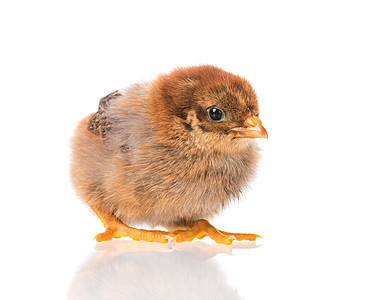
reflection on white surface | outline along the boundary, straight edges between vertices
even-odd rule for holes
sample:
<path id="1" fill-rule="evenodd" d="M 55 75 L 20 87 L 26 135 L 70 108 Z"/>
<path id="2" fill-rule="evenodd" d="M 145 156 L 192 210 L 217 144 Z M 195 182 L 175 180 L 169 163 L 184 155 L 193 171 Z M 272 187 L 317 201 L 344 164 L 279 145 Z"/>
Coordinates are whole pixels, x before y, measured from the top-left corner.
<path id="1" fill-rule="evenodd" d="M 68 295 L 70 300 L 77 299 L 227 299 L 232 300 L 241 298 L 237 290 L 228 283 L 224 272 L 213 257 L 220 253 L 232 254 L 232 246 L 205 243 L 200 241 L 196 242 L 177 244 L 173 249 L 169 249 L 167 244 L 162 244 L 122 240 L 115 240 L 108 242 L 96 244 L 97 252 L 87 265 L 80 269 L 74 277 L 70 286 Z M 255 248 L 255 243 L 241 244 L 240 247 Z"/>

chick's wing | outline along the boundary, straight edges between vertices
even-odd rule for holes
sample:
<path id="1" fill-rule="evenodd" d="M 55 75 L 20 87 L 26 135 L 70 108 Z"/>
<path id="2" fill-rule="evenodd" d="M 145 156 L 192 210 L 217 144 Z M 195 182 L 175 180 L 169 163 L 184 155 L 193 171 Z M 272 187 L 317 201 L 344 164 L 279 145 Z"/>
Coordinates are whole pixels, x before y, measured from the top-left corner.
<path id="1" fill-rule="evenodd" d="M 92 132 L 104 138 L 105 138 L 108 133 L 112 127 L 113 123 L 112 118 L 108 117 L 107 110 L 110 105 L 111 101 L 115 101 L 115 99 L 120 97 L 123 95 L 119 91 L 115 91 L 100 99 L 98 110 L 90 119 L 88 129 Z"/>

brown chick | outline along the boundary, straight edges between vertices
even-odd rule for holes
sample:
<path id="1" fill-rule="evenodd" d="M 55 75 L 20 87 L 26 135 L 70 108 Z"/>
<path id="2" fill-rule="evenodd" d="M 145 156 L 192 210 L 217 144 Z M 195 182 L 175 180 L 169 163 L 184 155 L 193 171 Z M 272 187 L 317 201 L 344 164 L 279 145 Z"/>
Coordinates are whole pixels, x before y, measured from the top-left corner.
<path id="1" fill-rule="evenodd" d="M 80 197 L 88 203 L 104 224 L 106 231 L 95 237 L 98 242 L 126 236 L 138 240 L 166 242 L 171 238 L 178 242 L 209 236 L 218 243 L 229 244 L 234 240 L 255 240 L 258 235 L 230 233 L 218 230 L 205 220 L 217 214 L 230 202 L 238 197 L 254 175 L 258 157 L 258 150 L 253 138 L 267 138 L 267 134 L 258 117 L 257 97 L 248 81 L 214 66 L 205 65 L 196 67 L 180 68 L 168 74 L 162 75 L 152 82 L 133 85 L 123 91 L 111 93 L 100 100 L 98 111 L 82 120 L 73 136 L 71 174 L 73 184 Z M 165 227 L 171 231 L 145 230 L 129 227 L 138 224 Z"/>

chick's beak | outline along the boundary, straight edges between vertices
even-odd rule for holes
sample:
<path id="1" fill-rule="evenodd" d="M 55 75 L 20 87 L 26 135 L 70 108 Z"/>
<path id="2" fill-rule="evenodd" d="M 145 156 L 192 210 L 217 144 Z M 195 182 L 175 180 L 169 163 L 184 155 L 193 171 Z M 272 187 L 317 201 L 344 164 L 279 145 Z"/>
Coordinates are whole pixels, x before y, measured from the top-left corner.
<path id="1" fill-rule="evenodd" d="M 252 116 L 245 121 L 245 127 L 240 127 L 232 128 L 231 131 L 235 132 L 237 137 L 254 138 L 268 138 L 268 136 L 267 132 L 263 126 L 262 127 L 262 122 L 256 116 Z"/>

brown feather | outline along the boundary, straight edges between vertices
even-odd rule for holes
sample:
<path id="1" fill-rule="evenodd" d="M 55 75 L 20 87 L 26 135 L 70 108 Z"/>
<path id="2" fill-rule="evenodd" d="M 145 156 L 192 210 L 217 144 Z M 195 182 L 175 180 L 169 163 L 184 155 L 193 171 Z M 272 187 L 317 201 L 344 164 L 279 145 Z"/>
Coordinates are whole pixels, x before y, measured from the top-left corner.
<path id="1" fill-rule="evenodd" d="M 235 138 L 229 130 L 234 127 L 241 126 L 249 115 L 258 115 L 258 105 L 256 96 L 250 84 L 244 79 L 212 66 L 200 66 L 177 69 L 169 74 L 162 75 L 152 82 L 133 85 L 121 92 L 115 92 L 102 99 L 97 112 L 81 121 L 73 137 L 72 174 L 73 185 L 79 194 L 89 205 L 107 210 L 129 225 L 141 223 L 166 226 L 183 225 L 189 224 L 201 218 L 209 218 L 220 212 L 231 200 L 237 198 L 255 174 L 255 168 L 258 158 L 258 150 L 253 140 Z M 226 111 L 226 118 L 225 122 L 213 123 L 207 118 L 206 109 L 214 104 Z"/>

